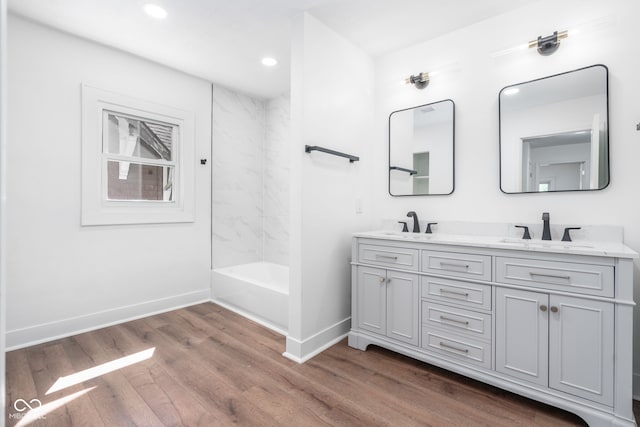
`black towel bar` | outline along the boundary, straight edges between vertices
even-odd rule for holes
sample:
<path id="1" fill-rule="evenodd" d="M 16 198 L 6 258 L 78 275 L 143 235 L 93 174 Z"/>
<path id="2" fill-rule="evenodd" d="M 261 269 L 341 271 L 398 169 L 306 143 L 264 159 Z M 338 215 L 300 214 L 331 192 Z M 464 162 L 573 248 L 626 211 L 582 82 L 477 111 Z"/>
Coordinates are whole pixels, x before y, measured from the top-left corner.
<path id="1" fill-rule="evenodd" d="M 352 163 L 356 161 L 359 161 L 359 157 L 347 154 L 333 150 L 318 146 L 313 146 L 305 145 L 305 151 L 306 153 L 310 153 L 312 151 L 319 151 L 333 155 L 343 157 L 349 159 L 350 163 Z"/>

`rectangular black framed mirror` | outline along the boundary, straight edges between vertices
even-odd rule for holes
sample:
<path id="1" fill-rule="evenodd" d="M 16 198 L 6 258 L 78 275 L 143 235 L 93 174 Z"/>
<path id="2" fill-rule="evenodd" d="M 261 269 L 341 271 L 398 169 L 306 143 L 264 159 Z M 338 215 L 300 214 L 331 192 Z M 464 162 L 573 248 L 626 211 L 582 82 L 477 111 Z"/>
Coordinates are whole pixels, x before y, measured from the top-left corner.
<path id="1" fill-rule="evenodd" d="M 599 64 L 503 88 L 499 94 L 500 166 L 500 188 L 505 193 L 540 193 L 544 192 L 601 190 L 607 186 L 610 180 L 609 159 L 608 70 L 606 66 Z"/>
<path id="2" fill-rule="evenodd" d="M 449 99 L 433 103 L 422 105 L 392 112 L 389 117 L 389 191 L 392 196 L 448 195 L 454 191 L 454 145 L 455 105 L 453 101 Z"/>

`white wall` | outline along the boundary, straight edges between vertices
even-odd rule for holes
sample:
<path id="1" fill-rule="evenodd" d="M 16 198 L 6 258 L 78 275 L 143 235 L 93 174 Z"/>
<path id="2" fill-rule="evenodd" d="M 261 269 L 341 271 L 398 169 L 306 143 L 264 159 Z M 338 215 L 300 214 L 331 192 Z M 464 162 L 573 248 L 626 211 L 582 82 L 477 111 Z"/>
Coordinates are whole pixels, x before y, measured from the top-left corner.
<path id="1" fill-rule="evenodd" d="M 212 261 L 213 268 L 218 268 L 247 263 L 262 261 L 263 257 L 263 165 L 266 116 L 265 101 L 213 84 L 213 150 Z"/>
<path id="2" fill-rule="evenodd" d="M 290 96 L 287 93 L 266 102 L 266 133 L 264 146 L 263 181 L 263 234 L 264 260 L 283 265 L 289 265 L 289 184 L 290 177 L 289 170 L 290 120 Z"/>
<path id="3" fill-rule="evenodd" d="M 7 44 L 7 25 L 6 18 L 7 13 L 6 0 L 0 0 L 0 427 L 5 427 L 6 389 L 5 347 L 6 297 L 6 263 L 5 259 L 6 249 L 6 152 L 7 106 L 6 84 L 7 74 L 6 64 Z"/>
<path id="4" fill-rule="evenodd" d="M 371 144 L 375 173 L 372 185 L 378 189 L 372 197 L 379 218 L 401 219 L 410 210 L 416 210 L 422 219 L 457 221 L 540 223 L 542 211 L 551 212 L 551 223 L 620 225 L 624 227 L 624 241 L 636 251 L 640 251 L 640 198 L 638 194 L 640 147 L 640 133 L 635 130 L 640 118 L 640 60 L 635 42 L 640 38 L 640 2 L 623 0 L 605 2 L 590 0 L 568 0 L 561 2 L 542 0 L 531 5 L 412 47 L 383 56 L 376 61 L 376 93 L 375 138 Z M 603 191 L 524 195 L 505 195 L 499 190 L 498 93 L 505 86 L 579 68 L 600 63 L 609 66 L 611 172 L 611 184 Z M 390 112 L 447 98 L 453 99 L 456 104 L 456 188 L 452 196 L 392 198 L 384 191 L 387 178 L 387 117 Z M 493 59 L 491 53 L 583 23 L 592 24 L 580 34 L 562 41 L 559 51 L 545 58 L 531 49 Z M 396 83 L 408 75 L 439 68 L 444 71 L 432 78 L 429 87 L 423 91 Z M 640 317 L 636 315 L 634 372 L 640 375 Z M 636 301 L 640 301 L 640 272 L 636 261 L 635 276 Z"/>
<path id="5" fill-rule="evenodd" d="M 370 184 L 366 172 L 372 158 L 365 153 L 370 144 L 373 108 L 373 62 L 367 55 L 313 17 L 305 13 L 297 17 L 293 26 L 291 109 L 292 138 L 290 155 L 291 169 L 291 272 L 289 320 L 289 335 L 287 339 L 287 356 L 299 361 L 305 360 L 320 348 L 348 332 L 350 325 L 350 249 L 352 232 L 369 228 L 368 216 L 355 214 L 356 199 L 365 199 Z M 304 153 L 304 144 L 321 146 L 362 157 L 360 162 L 350 163 L 345 159 L 318 152 Z M 386 183 L 379 190 L 386 192 Z"/>
<path id="6" fill-rule="evenodd" d="M 8 156 L 11 160 L 8 172 L 7 241 L 7 341 L 9 347 L 17 347 L 125 319 L 209 299 L 210 231 L 210 164 L 201 167 L 199 159 L 210 158 L 211 90 L 208 82 L 130 55 L 29 22 L 14 16 L 9 16 L 8 72 L 11 83 L 8 89 L 9 117 Z M 83 82 L 133 97 L 195 112 L 195 223 L 80 227 L 81 132 L 81 86 Z"/>

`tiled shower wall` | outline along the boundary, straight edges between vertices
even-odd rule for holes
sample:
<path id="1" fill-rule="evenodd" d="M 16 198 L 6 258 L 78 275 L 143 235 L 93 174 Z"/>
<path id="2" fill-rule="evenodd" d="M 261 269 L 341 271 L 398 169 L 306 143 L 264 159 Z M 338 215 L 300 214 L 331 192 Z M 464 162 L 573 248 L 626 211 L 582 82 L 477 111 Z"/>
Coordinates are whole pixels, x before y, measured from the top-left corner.
<path id="1" fill-rule="evenodd" d="M 289 128 L 289 96 L 283 96 L 267 101 L 257 99 L 213 84 L 213 137 L 212 230 L 212 267 L 217 268 L 265 260 L 288 265 L 289 234 L 288 229 L 289 182 L 287 151 Z"/>
<path id="2" fill-rule="evenodd" d="M 288 95 L 283 95 L 270 100 L 266 104 L 266 133 L 263 158 L 264 200 L 263 224 L 264 230 L 264 260 L 283 265 L 289 265 L 289 159 L 288 150 L 290 134 L 290 99 Z"/>

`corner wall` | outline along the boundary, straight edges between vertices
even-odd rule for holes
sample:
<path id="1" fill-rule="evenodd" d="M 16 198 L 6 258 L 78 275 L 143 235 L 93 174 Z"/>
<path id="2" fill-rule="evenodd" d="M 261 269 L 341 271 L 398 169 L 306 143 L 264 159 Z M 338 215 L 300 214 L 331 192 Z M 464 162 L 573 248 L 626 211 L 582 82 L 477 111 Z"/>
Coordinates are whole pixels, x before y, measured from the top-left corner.
<path id="1" fill-rule="evenodd" d="M 289 322 L 286 356 L 299 362 L 305 361 L 347 333 L 350 327 L 350 303 L 351 299 L 350 262 L 351 233 L 369 228 L 368 215 L 356 214 L 356 203 L 366 198 L 368 182 L 367 172 L 371 159 L 367 154 L 370 142 L 373 111 L 373 62 L 366 54 L 306 12 L 296 18 L 293 25 L 291 111 L 292 138 L 290 155 L 291 173 L 291 260 Z M 360 162 L 351 163 L 346 159 L 317 152 L 305 153 L 304 145 L 317 145 L 362 157 Z"/>
<path id="2" fill-rule="evenodd" d="M 205 166 L 200 165 L 200 158 L 211 159 L 211 90 L 208 82 L 134 56 L 9 15 L 8 71 L 11 84 L 8 90 L 9 117 L 8 156 L 11 160 L 7 183 L 7 269 L 7 346 L 15 348 L 146 315 L 210 299 L 210 162 Z M 194 112 L 195 116 L 194 168 L 195 182 L 195 223 L 81 227 L 81 82 L 133 97 Z"/>
<path id="3" fill-rule="evenodd" d="M 6 344 L 5 340 L 6 306 L 6 243 L 6 168 L 7 116 L 7 70 L 6 66 L 7 52 L 7 9 L 6 0 L 0 0 L 0 427 L 4 427 L 5 423 L 6 393 L 6 367 L 5 350 Z"/>
<path id="4" fill-rule="evenodd" d="M 377 189 L 373 198 L 379 220 L 403 217 L 410 210 L 416 210 L 422 219 L 432 221 L 514 222 L 540 223 L 543 210 L 551 213 L 551 223 L 623 225 L 625 244 L 640 252 L 640 198 L 638 194 L 640 147 L 640 132 L 635 130 L 640 118 L 640 60 L 635 43 L 640 37 L 640 27 L 637 20 L 640 15 L 640 3 L 622 0 L 603 2 L 591 0 L 569 0 L 561 2 L 542 0 L 530 5 L 443 36 L 381 57 L 376 60 L 376 94 L 375 137 L 372 142 L 374 167 L 373 186 Z M 599 63 L 609 67 L 610 146 L 611 184 L 602 191 L 507 195 L 500 191 L 499 172 L 498 92 L 506 86 Z M 387 194 L 387 117 L 392 111 L 441 100 L 452 98 L 456 105 L 455 192 L 450 196 L 394 198 Z M 532 49 L 494 58 L 490 54 L 557 31 L 583 25 L 585 31 L 562 41 L 557 53 L 547 57 L 540 56 Z M 424 91 L 398 84 L 407 75 L 441 69 Z M 637 396 L 640 377 L 640 312 L 636 309 L 634 370 Z M 635 300 L 640 303 L 640 264 L 635 262 Z"/>

